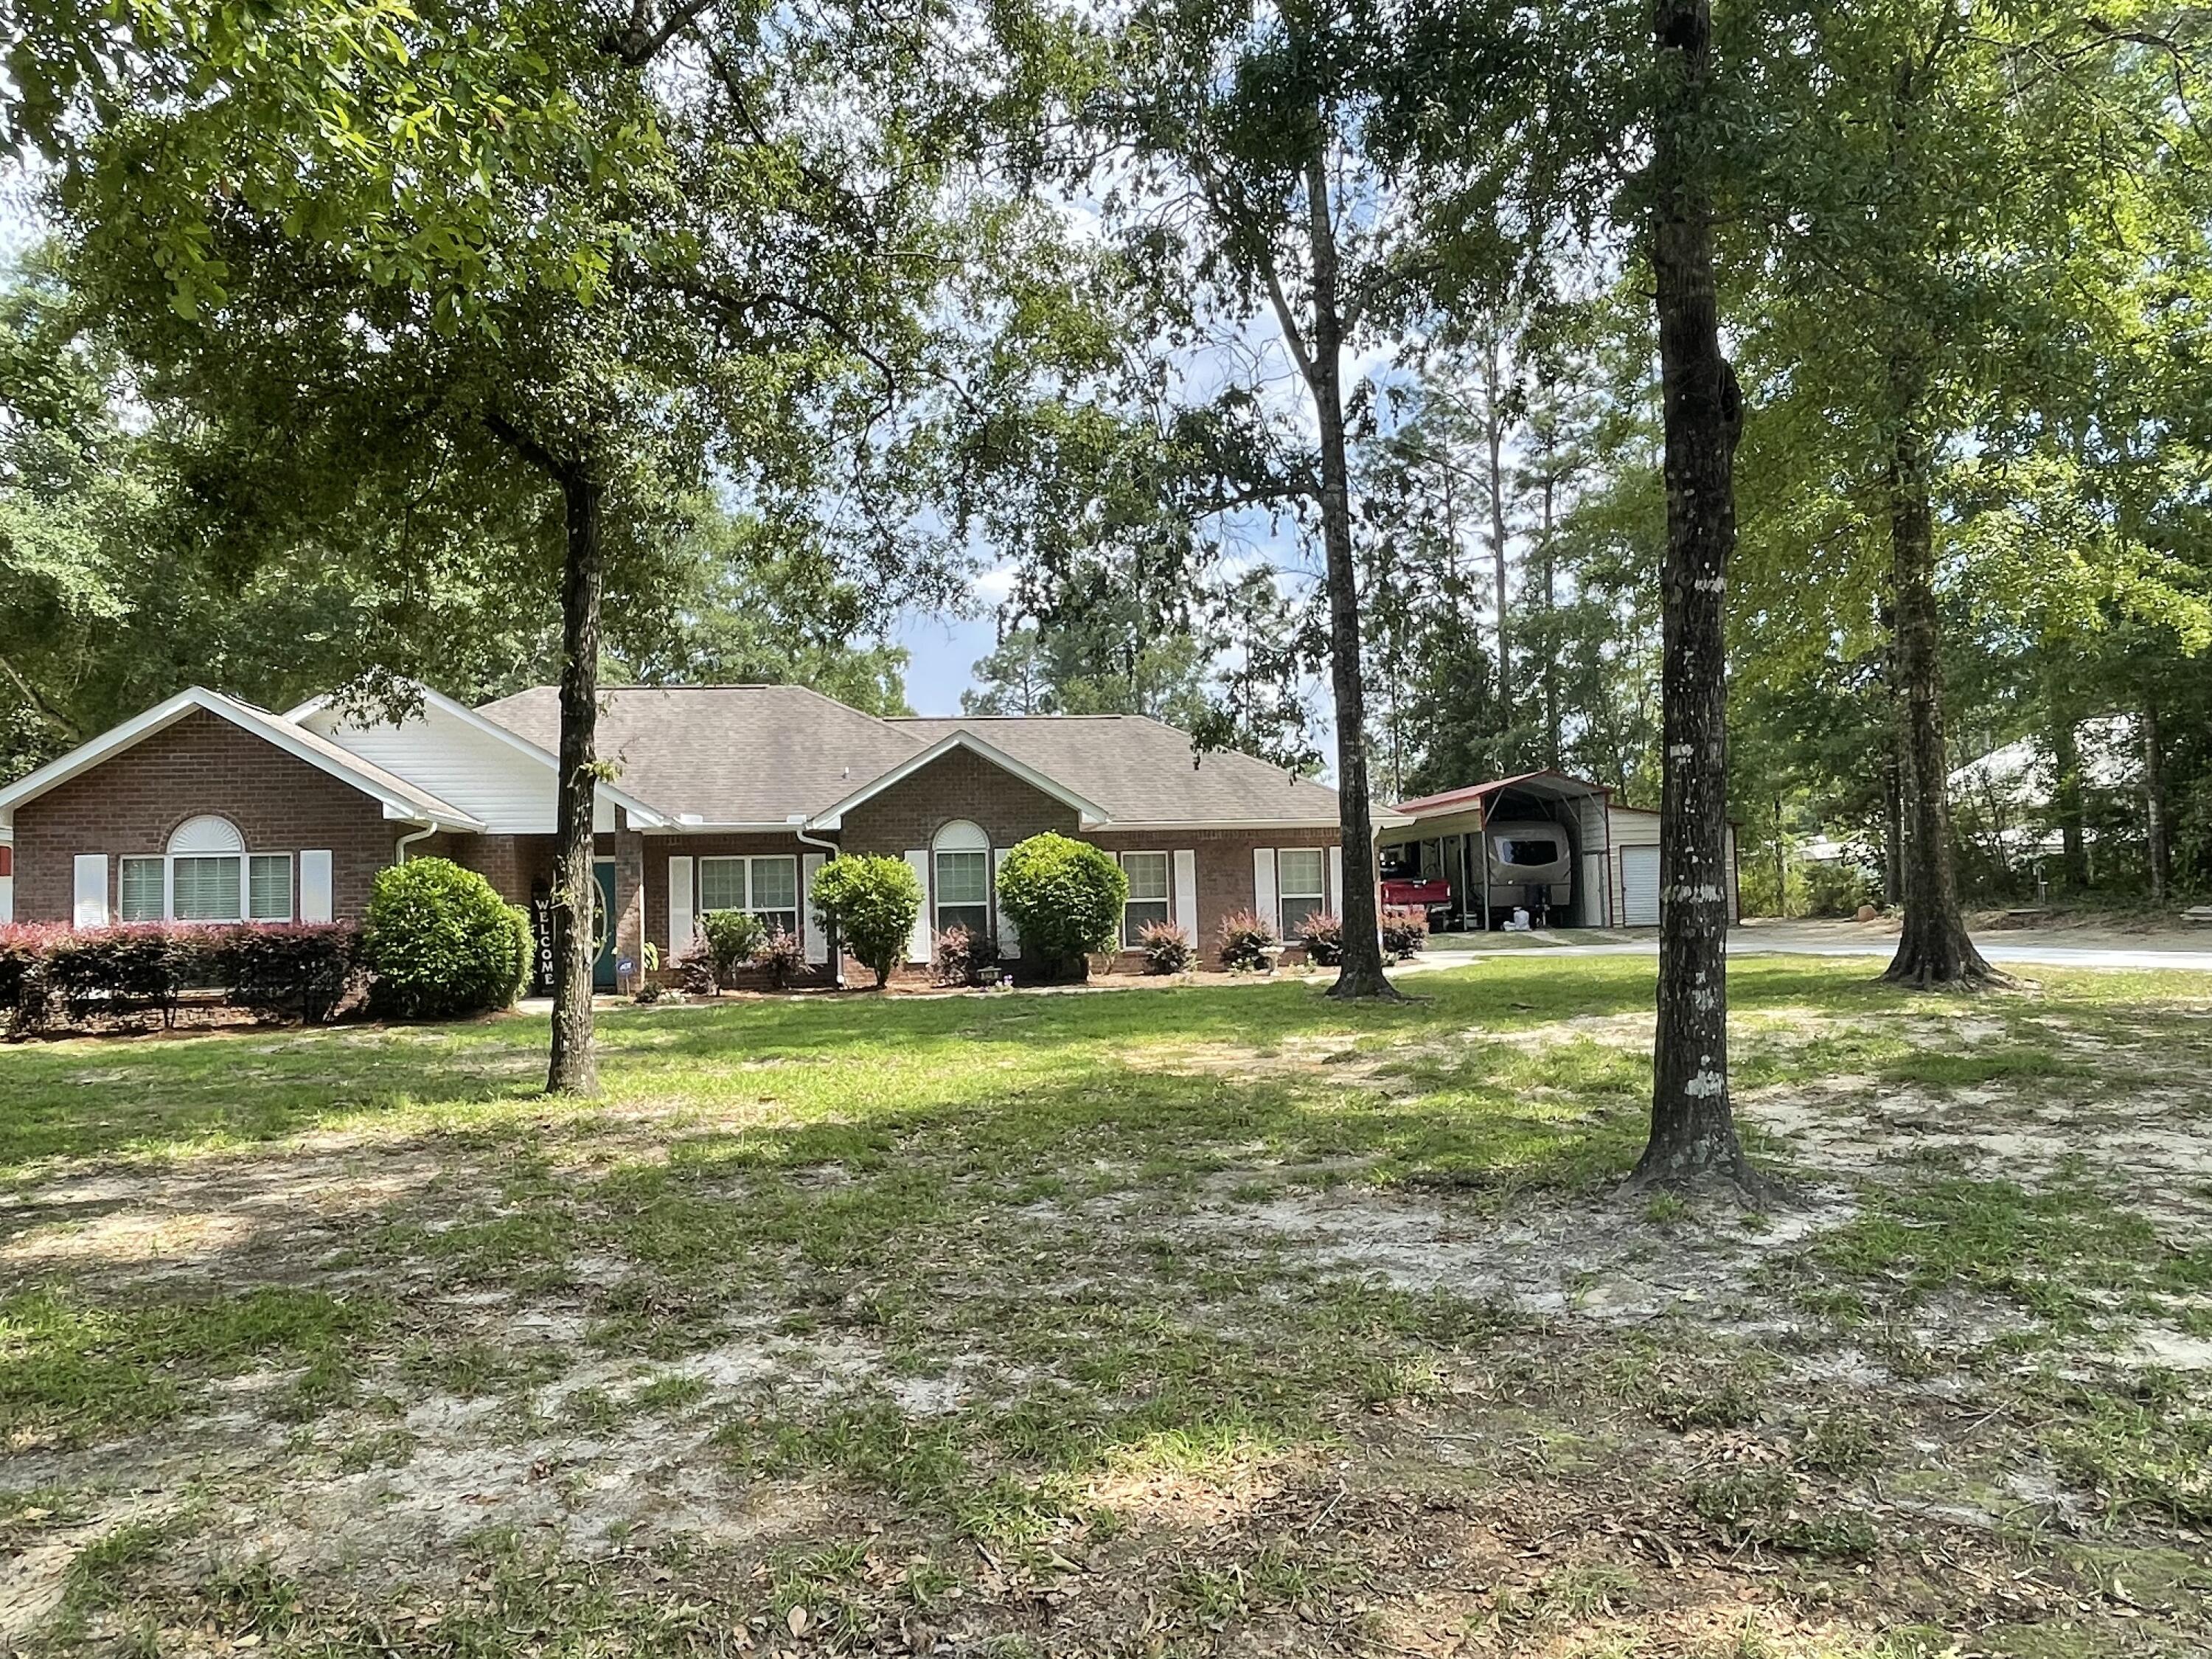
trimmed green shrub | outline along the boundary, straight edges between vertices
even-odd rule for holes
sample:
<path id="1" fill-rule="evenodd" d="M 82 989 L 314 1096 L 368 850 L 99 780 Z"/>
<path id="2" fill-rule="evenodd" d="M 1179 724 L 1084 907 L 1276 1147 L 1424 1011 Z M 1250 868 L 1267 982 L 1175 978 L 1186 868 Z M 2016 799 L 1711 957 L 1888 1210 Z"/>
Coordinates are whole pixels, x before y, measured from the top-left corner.
<path id="1" fill-rule="evenodd" d="M 903 859 L 884 855 L 841 854 L 821 867 L 813 889 L 813 907 L 836 931 L 845 950 L 874 973 L 880 989 L 905 951 L 924 899 L 919 876 Z"/>
<path id="2" fill-rule="evenodd" d="M 768 924 L 751 912 L 735 909 L 720 909 L 705 913 L 700 919 L 700 932 L 716 991 L 732 988 L 739 972 L 752 963 L 768 937 Z"/>
<path id="3" fill-rule="evenodd" d="M 1000 958 L 997 946 L 988 934 L 975 933 L 957 925 L 936 935 L 933 959 L 933 976 L 939 984 L 951 986 L 976 986 L 993 977 Z"/>
<path id="4" fill-rule="evenodd" d="M 216 963 L 232 1003 L 268 1015 L 293 1016 L 312 1024 L 329 1019 L 354 989 L 359 975 L 359 931 L 351 923 L 244 924 L 227 930 L 216 950 Z"/>
<path id="5" fill-rule="evenodd" d="M 374 880 L 362 934 L 362 956 L 371 974 L 370 1008 L 381 1017 L 416 1019 L 450 1018 L 510 1006 L 526 982 L 532 947 L 525 912 L 503 902 L 484 877 L 443 859 L 427 856 L 381 870 Z"/>
<path id="6" fill-rule="evenodd" d="M 1333 913 L 1319 911 L 1309 914 L 1299 928 L 1299 941 L 1304 946 L 1309 961 L 1316 965 L 1324 967 L 1337 966 L 1341 963 L 1343 946 L 1343 927 L 1340 918 Z"/>
<path id="7" fill-rule="evenodd" d="M 1195 960 L 1196 950 L 1188 930 L 1171 921 L 1156 921 L 1146 924 L 1139 932 L 1139 944 L 1147 975 L 1176 975 L 1189 970 Z"/>
<path id="8" fill-rule="evenodd" d="M 1231 913 L 1224 917 L 1218 935 L 1218 956 L 1224 967 L 1234 969 L 1266 969 L 1273 967 L 1273 954 L 1280 946 L 1274 922 L 1249 910 Z"/>
<path id="9" fill-rule="evenodd" d="M 998 872 L 997 904 L 1018 929 L 1024 961 L 1066 969 L 1079 978 L 1088 954 L 1116 949 L 1127 894 L 1127 876 L 1112 856 L 1091 844 L 1050 831 L 1020 842 L 1004 854 Z"/>
<path id="10" fill-rule="evenodd" d="M 1401 962 L 1410 958 L 1425 948 L 1428 934 L 1426 910 L 1417 907 L 1389 907 L 1382 911 L 1381 920 L 1381 943 L 1385 955 Z"/>

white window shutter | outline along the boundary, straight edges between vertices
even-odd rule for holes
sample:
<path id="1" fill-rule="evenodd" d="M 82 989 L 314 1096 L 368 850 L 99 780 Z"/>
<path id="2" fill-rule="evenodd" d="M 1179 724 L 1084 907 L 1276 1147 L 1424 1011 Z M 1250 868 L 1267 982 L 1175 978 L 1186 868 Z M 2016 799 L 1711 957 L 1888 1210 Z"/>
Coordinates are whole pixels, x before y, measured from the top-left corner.
<path id="1" fill-rule="evenodd" d="M 1333 913 L 1341 917 L 1345 899 L 1345 886 L 1343 851 L 1340 844 L 1328 848 L 1326 906 Z"/>
<path id="2" fill-rule="evenodd" d="M 903 856 L 916 874 L 921 889 L 921 904 L 915 921 L 909 944 L 909 962 L 927 963 L 931 958 L 932 934 L 931 919 L 932 915 L 930 871 L 931 857 L 927 849 L 909 849 Z"/>
<path id="3" fill-rule="evenodd" d="M 300 854 L 300 916 L 302 922 L 325 923 L 333 919 L 332 879 L 332 853 L 327 849 L 308 849 Z"/>
<path id="4" fill-rule="evenodd" d="M 108 860 L 106 854 L 76 854 L 74 859 L 74 925 L 81 928 L 105 926 L 108 919 Z"/>
<path id="5" fill-rule="evenodd" d="M 1173 878 L 1173 920 L 1186 930 L 1194 944 L 1199 943 L 1195 849 L 1176 849 L 1172 855 Z"/>
<path id="6" fill-rule="evenodd" d="M 1018 930 L 1012 920 L 1001 907 L 995 909 L 998 951 L 1002 957 L 1017 958 L 1020 956 L 1020 942 Z M 1006 849 L 994 848 L 991 854 L 991 875 L 994 902 L 995 906 L 998 894 L 1000 866 Z"/>
<path id="7" fill-rule="evenodd" d="M 830 957 L 829 931 L 823 919 L 814 911 L 813 898 L 817 878 L 826 860 L 822 854 L 806 854 L 802 858 L 802 910 L 801 925 L 805 959 L 811 966 L 827 965 Z"/>
<path id="8" fill-rule="evenodd" d="M 690 951 L 694 941 L 696 908 L 694 897 L 695 859 L 690 855 L 672 855 L 667 861 L 669 963 L 672 963 Z"/>
<path id="9" fill-rule="evenodd" d="M 1272 927 L 1279 926 L 1279 906 L 1278 896 L 1276 851 L 1270 848 L 1258 848 L 1254 851 L 1255 880 L 1254 908 L 1256 913 Z"/>

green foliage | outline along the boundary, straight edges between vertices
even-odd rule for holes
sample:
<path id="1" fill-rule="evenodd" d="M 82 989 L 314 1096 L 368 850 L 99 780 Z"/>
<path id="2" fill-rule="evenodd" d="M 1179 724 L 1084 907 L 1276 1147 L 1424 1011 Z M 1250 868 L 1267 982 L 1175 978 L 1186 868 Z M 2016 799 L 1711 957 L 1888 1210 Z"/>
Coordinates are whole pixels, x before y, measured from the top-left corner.
<path id="1" fill-rule="evenodd" d="M 738 974 L 754 961 L 768 937 L 767 923 L 750 911 L 724 909 L 704 912 L 699 919 L 699 928 L 717 988 L 728 989 Z"/>
<path id="2" fill-rule="evenodd" d="M 377 872 L 361 936 L 362 960 L 371 972 L 371 1010 L 384 1017 L 413 1019 L 448 1018 L 504 1008 L 513 1004 L 527 981 L 532 952 L 530 924 L 523 910 L 506 903 L 483 876 L 444 859 L 420 857 Z"/>
<path id="3" fill-rule="evenodd" d="M 932 963 L 933 976 L 941 985 L 970 987 L 985 983 L 994 975 L 1000 959 L 996 945 L 987 933 L 975 933 L 957 925 L 939 933 L 934 940 Z"/>
<path id="4" fill-rule="evenodd" d="M 878 988 L 883 986 L 908 947 L 924 897 L 919 876 L 903 859 L 884 855 L 842 854 L 823 866 L 815 878 L 813 905 L 839 937 L 843 949 L 874 973 Z"/>
<path id="5" fill-rule="evenodd" d="M 1020 842 L 1003 855 L 998 874 L 998 902 L 1018 931 L 1024 956 L 1071 965 L 1089 954 L 1116 948 L 1127 896 L 1127 878 L 1115 859 L 1094 845 L 1050 831 Z"/>

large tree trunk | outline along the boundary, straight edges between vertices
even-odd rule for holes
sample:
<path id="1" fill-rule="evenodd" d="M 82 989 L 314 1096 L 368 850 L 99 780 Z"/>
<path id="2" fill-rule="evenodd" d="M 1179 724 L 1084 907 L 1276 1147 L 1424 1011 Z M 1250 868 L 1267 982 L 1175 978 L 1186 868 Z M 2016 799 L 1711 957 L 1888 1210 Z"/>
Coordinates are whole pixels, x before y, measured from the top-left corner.
<path id="1" fill-rule="evenodd" d="M 594 874 L 595 741 L 602 588 L 602 485 L 585 470 L 571 467 L 561 476 L 567 534 L 562 586 L 562 649 L 559 690 L 560 722 L 556 803 L 556 870 L 554 911 L 555 980 L 548 1092 L 590 1095 L 599 1087 L 592 1036 L 593 909 L 599 896 Z"/>
<path id="2" fill-rule="evenodd" d="M 2140 715 L 2150 897 L 2154 902 L 2163 903 L 2166 896 L 2171 872 L 2159 716 L 2154 700 L 2145 698 Z"/>
<path id="3" fill-rule="evenodd" d="M 1484 361 L 1484 415 L 1487 455 L 1487 485 L 1491 524 L 1490 536 L 1497 619 L 1498 728 L 1504 745 L 1511 744 L 1515 721 L 1509 609 L 1508 534 L 1503 451 L 1504 434 L 1498 339 L 1493 337 L 1488 343 Z M 1520 761 L 1516 751 L 1509 763 L 1517 770 Z"/>
<path id="4" fill-rule="evenodd" d="M 1317 147 L 1306 165 L 1308 229 L 1313 277 L 1313 322 L 1307 372 L 1320 429 L 1321 512 L 1328 592 L 1344 890 L 1339 899 L 1343 939 L 1340 977 L 1328 994 L 1338 999 L 1397 998 L 1385 974 L 1379 934 L 1358 612 L 1341 384 L 1342 323 L 1338 289 L 1337 254 L 1324 157 Z"/>
<path id="5" fill-rule="evenodd" d="M 1708 0 L 1656 0 L 1654 46 L 1669 88 L 1668 105 L 1658 112 L 1650 168 L 1655 193 L 1650 243 L 1655 283 L 1662 382 L 1668 536 L 1662 567 L 1662 914 L 1651 1133 L 1632 1184 L 1674 1188 L 1722 1186 L 1750 1194 L 1765 1188 L 1742 1153 L 1732 1116 L 1728 1067 L 1725 674 L 1724 586 L 1735 533 L 1732 462 L 1741 425 L 1741 389 L 1720 345 L 1712 250 L 1711 190 L 1697 147 L 1711 81 L 1711 21 Z"/>
<path id="6" fill-rule="evenodd" d="M 1902 361 L 1892 368 L 1896 426 L 1888 484 L 1893 550 L 1893 660 L 1898 683 L 1905 821 L 1902 845 L 1905 915 L 1900 943 L 1885 977 L 1923 988 L 1984 982 L 1995 976 L 1967 934 L 1958 896 L 1948 797 L 1948 764 L 1943 724 L 1939 625 L 1935 592 L 1930 459 L 1920 419 L 1917 376 Z"/>

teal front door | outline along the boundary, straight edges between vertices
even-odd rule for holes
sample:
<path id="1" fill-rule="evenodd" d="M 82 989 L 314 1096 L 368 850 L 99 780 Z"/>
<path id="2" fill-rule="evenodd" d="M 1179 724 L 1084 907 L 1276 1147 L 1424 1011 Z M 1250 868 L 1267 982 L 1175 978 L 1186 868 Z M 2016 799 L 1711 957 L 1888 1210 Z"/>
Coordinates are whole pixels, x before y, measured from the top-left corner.
<path id="1" fill-rule="evenodd" d="M 613 860 L 600 860 L 594 862 L 595 886 L 592 927 L 594 947 L 592 981 L 595 990 L 613 990 L 617 985 L 617 962 L 612 919 L 616 913 L 616 866 Z"/>

